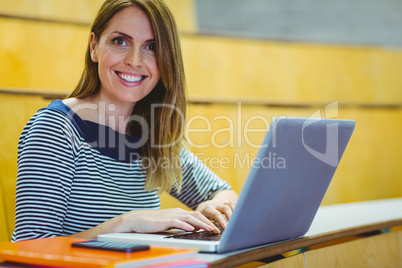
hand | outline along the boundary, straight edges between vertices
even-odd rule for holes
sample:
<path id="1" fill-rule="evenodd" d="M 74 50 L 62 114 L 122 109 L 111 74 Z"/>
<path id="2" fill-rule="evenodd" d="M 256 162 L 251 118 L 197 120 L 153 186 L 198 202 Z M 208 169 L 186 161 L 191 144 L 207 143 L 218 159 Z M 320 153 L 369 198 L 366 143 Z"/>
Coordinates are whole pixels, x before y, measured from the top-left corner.
<path id="1" fill-rule="evenodd" d="M 164 231 L 173 228 L 181 229 L 187 231 L 193 231 L 199 229 L 203 229 L 207 231 L 211 231 L 217 233 L 221 232 L 216 226 L 199 211 L 189 211 L 178 208 L 171 209 L 149 210 L 139 210 L 131 211 L 121 215 L 122 219 L 123 232 L 127 231 L 131 232 L 146 233 L 150 233 Z"/>
<path id="2" fill-rule="evenodd" d="M 208 218 L 211 219 L 215 220 L 222 228 L 226 228 L 227 224 L 227 222 L 230 218 L 236 204 L 236 201 L 228 201 L 222 202 L 218 200 L 211 200 L 204 202 L 199 205 L 196 210 L 200 212 Z"/>

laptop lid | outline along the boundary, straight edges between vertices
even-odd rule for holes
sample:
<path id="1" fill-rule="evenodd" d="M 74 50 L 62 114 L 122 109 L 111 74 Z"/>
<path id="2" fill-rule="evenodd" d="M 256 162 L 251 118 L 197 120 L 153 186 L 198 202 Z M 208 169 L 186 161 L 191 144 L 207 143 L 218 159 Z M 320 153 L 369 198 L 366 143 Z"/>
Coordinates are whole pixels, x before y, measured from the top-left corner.
<path id="1" fill-rule="evenodd" d="M 215 252 L 222 253 L 299 237 L 304 235 L 308 230 L 324 196 L 354 129 L 356 122 L 348 120 L 322 119 L 287 117 L 278 117 L 273 120 L 255 159 L 252 165 L 247 179 L 243 187 L 233 214 L 219 242 L 176 239 L 165 239 L 164 235 L 148 234 L 124 233 L 107 234 L 98 236 L 98 240 L 121 241 L 130 241 L 155 245 L 173 246 L 197 249 L 204 252 Z"/>
<path id="2" fill-rule="evenodd" d="M 240 194 L 236 207 L 218 247 L 217 251 L 221 253 L 282 240 L 293 239 L 304 235 L 308 230 L 320 205 L 350 138 L 355 126 L 355 121 L 346 120 L 283 117 L 278 117 L 272 122 Z"/>

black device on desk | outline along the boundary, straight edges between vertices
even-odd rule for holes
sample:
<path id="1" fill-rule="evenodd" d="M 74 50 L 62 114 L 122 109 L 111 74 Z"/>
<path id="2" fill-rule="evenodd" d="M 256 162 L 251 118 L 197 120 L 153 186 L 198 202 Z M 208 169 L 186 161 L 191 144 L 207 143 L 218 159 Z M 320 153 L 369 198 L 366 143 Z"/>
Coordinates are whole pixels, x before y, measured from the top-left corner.
<path id="1" fill-rule="evenodd" d="M 104 241 L 92 240 L 88 240 L 90 241 L 76 242 L 71 244 L 72 247 L 86 248 L 93 249 L 109 250 L 114 251 L 125 252 L 129 253 L 132 252 L 145 250 L 149 250 L 149 246 L 148 245 L 140 244 L 129 242 L 112 242 Z"/>

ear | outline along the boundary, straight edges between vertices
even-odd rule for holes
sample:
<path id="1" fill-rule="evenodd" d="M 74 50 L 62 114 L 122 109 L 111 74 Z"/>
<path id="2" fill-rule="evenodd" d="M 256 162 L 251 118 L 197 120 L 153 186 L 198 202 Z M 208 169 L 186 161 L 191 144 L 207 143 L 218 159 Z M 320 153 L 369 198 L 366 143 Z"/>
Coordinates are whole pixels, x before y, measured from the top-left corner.
<path id="1" fill-rule="evenodd" d="M 92 32 L 90 36 L 89 44 L 91 56 L 91 60 L 94 62 L 98 62 L 97 51 L 96 52 L 97 46 L 97 41 L 96 43 L 95 33 Z"/>

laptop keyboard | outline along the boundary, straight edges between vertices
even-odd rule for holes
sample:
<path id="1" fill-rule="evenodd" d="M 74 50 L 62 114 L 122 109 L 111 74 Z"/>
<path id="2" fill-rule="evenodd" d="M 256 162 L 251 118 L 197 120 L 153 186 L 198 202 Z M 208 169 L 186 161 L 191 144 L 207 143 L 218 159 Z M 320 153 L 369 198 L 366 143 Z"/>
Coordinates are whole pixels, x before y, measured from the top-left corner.
<path id="1" fill-rule="evenodd" d="M 193 232 L 189 233 L 180 234 L 172 235 L 164 237 L 164 238 L 177 239 L 189 239 L 194 240 L 213 241 L 219 241 L 222 235 L 223 231 L 222 229 L 221 232 L 218 234 L 212 232 L 206 231 Z"/>

